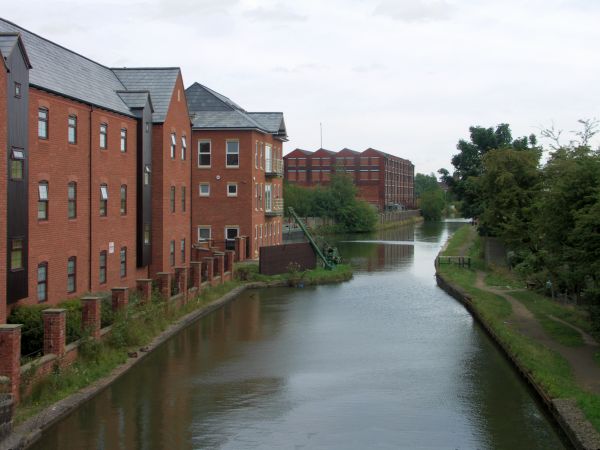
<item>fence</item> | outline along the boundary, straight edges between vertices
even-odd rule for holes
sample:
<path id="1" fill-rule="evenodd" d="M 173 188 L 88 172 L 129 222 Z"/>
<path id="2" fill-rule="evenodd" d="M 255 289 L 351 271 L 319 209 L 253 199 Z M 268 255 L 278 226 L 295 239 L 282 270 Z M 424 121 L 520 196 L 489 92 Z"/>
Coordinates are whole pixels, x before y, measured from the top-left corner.
<path id="1" fill-rule="evenodd" d="M 263 247 L 260 248 L 259 271 L 261 274 L 272 275 L 280 274 L 289 271 L 290 265 L 294 264 L 296 270 L 308 270 L 316 268 L 316 255 L 310 243 L 296 243 Z"/>

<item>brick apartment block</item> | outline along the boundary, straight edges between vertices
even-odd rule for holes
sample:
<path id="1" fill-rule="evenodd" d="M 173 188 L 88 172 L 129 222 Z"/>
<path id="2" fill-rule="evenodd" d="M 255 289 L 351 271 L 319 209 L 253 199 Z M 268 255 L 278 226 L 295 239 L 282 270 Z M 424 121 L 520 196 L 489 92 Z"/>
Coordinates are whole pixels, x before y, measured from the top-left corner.
<path id="1" fill-rule="evenodd" d="M 359 196 L 382 211 L 398 208 L 411 209 L 415 207 L 414 190 L 414 165 L 408 160 L 370 148 L 360 153 L 346 148 L 338 152 L 322 149 L 315 151 L 296 149 L 284 156 L 285 178 L 288 182 L 307 187 L 327 184 L 334 173 L 344 173 L 350 176 L 357 187 Z"/>
<path id="2" fill-rule="evenodd" d="M 197 157 L 192 152 L 192 130 L 180 68 L 134 68 L 110 69 L 0 18 L 0 147 L 7 152 L 0 162 L 0 223 L 0 324 L 5 323 L 8 312 L 16 304 L 56 303 L 88 292 L 107 291 L 114 287 L 135 287 L 137 279 L 189 265 L 192 241 L 190 231 L 192 204 L 191 161 Z"/>
<path id="3" fill-rule="evenodd" d="M 233 250 L 236 236 L 247 236 L 249 245 L 248 257 L 257 258 L 260 246 L 280 244 L 282 240 L 283 195 L 282 190 L 283 163 L 282 159 L 283 143 L 288 140 L 282 113 L 262 113 L 248 112 L 226 97 L 198 83 L 194 83 L 185 91 L 192 120 L 192 146 L 196 151 L 192 171 L 192 235 L 196 241 L 211 239 L 216 247 Z"/>

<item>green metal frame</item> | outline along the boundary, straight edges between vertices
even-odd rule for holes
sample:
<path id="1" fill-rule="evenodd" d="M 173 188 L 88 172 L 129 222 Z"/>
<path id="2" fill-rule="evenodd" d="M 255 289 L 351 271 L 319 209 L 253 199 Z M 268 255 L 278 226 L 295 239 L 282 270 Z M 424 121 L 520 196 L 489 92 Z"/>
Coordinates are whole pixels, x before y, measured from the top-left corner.
<path id="1" fill-rule="evenodd" d="M 335 266 L 332 262 L 327 259 L 319 247 L 314 240 L 312 236 L 303 222 L 292 207 L 288 207 L 288 211 L 302 230 L 312 247 L 323 262 L 325 269 L 330 270 L 334 270 Z"/>

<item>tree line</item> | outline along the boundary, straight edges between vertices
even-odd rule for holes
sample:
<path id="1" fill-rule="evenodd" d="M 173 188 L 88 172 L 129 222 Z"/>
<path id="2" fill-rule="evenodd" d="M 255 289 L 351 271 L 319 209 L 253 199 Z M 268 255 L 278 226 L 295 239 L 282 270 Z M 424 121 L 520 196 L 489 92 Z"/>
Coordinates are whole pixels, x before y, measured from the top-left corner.
<path id="1" fill-rule="evenodd" d="M 293 207 L 297 214 L 302 217 L 317 217 L 333 219 L 335 223 L 331 231 L 344 233 L 365 232 L 374 230 L 378 219 L 376 210 L 369 203 L 357 198 L 357 189 L 349 175 L 340 173 L 331 175 L 331 180 L 327 185 L 308 188 L 285 182 L 283 190 L 284 201 L 287 215 L 287 207 Z"/>
<path id="2" fill-rule="evenodd" d="M 561 132 L 553 128 L 542 130 L 541 135 L 551 140 L 550 152 L 546 161 L 542 163 L 543 148 L 538 143 L 535 135 L 513 139 L 509 124 L 500 124 L 494 128 L 470 127 L 470 140 L 459 140 L 457 147 L 459 152 L 452 157 L 453 173 L 445 169 L 438 170 L 441 176 L 461 203 L 461 210 L 465 217 L 476 218 L 480 235 L 498 237 L 509 250 L 509 264 L 525 277 L 539 285 L 568 295 L 590 305 L 594 323 L 600 329 L 600 151 L 591 147 L 590 140 L 597 132 L 598 122 L 594 120 L 580 120 L 581 130 L 572 132 L 575 137 L 565 144 L 561 142 Z"/>

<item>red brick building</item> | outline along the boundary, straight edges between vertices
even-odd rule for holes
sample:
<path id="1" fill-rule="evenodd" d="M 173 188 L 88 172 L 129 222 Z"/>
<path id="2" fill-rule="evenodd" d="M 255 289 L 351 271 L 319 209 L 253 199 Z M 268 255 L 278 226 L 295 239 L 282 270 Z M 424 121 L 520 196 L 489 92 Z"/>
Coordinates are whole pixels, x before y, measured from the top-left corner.
<path id="1" fill-rule="evenodd" d="M 0 210 L 5 212 L 0 218 L 0 324 L 6 321 L 7 310 L 17 304 L 56 303 L 85 293 L 107 290 L 113 287 L 134 287 L 138 278 L 143 278 L 187 264 L 191 252 L 190 221 L 191 153 L 188 148 L 191 131 L 181 71 L 176 68 L 110 69 L 6 21 L 0 19 L 0 128 L 0 144 L 8 156 L 0 160 Z"/>
<path id="2" fill-rule="evenodd" d="M 381 211 L 399 208 L 411 209 L 415 207 L 414 190 L 414 165 L 408 160 L 370 148 L 362 152 L 344 148 L 338 152 L 322 149 L 313 152 L 307 150 L 297 149 L 284 156 L 285 178 L 288 182 L 307 187 L 328 183 L 334 173 L 345 173 L 351 177 L 357 187 L 361 198 L 374 205 Z"/>
<path id="3" fill-rule="evenodd" d="M 258 249 L 262 246 L 282 243 L 283 194 L 282 189 L 283 165 L 282 160 L 283 143 L 288 139 L 282 112 L 262 113 L 248 112 L 226 97 L 198 83 L 194 83 L 186 91 L 192 122 L 192 146 L 195 150 L 195 159 L 192 170 L 192 234 L 195 241 L 210 240 L 219 248 L 233 248 L 235 236 L 248 236 L 250 249 L 248 253 L 251 258 L 258 258 Z"/>

